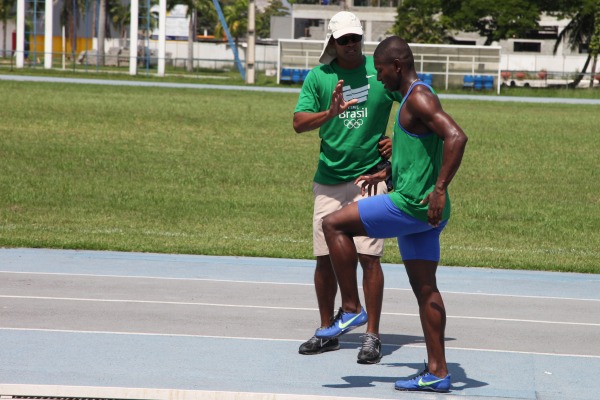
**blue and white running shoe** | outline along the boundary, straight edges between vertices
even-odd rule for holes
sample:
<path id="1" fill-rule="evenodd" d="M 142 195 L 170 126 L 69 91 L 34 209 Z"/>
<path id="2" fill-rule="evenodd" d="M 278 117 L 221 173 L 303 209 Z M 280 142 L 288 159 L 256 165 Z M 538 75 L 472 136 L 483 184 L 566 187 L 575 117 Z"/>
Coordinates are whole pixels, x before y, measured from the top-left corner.
<path id="1" fill-rule="evenodd" d="M 316 330 L 315 335 L 318 338 L 335 338 L 367 323 L 368 317 L 364 308 L 362 308 L 361 312 L 357 314 L 353 313 L 345 312 L 340 308 L 332 324 L 326 328 L 320 328 Z"/>
<path id="2" fill-rule="evenodd" d="M 423 391 L 446 392 L 450 391 L 451 383 L 451 375 L 449 374 L 444 378 L 440 378 L 430 373 L 426 364 L 425 370 L 415 377 L 409 380 L 398 380 L 395 384 L 395 389 L 402 391 Z"/>

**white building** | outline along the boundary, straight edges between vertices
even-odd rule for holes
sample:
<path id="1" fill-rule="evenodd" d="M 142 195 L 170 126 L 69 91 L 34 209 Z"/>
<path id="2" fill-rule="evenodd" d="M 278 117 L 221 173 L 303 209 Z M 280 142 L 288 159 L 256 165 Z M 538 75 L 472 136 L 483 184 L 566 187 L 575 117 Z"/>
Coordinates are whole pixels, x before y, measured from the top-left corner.
<path id="1" fill-rule="evenodd" d="M 571 49 L 562 42 L 558 47 L 555 55 L 553 51 L 558 35 L 568 23 L 568 20 L 561 20 L 545 14 L 541 16 L 538 30 L 530 32 L 525 38 L 511 38 L 492 44 L 502 48 L 502 54 L 501 69 L 508 71 L 520 71 L 532 75 L 545 71 L 556 75 L 567 76 L 574 75 L 582 69 L 588 55 L 586 49 Z M 357 15 L 362 22 L 365 33 L 365 41 L 372 41 L 377 42 L 389 35 L 389 30 L 394 24 L 397 11 L 396 7 L 351 7 L 352 0 L 348 2 L 334 5 L 318 5 L 295 4 L 291 6 L 290 15 L 283 17 L 273 17 L 271 23 L 271 38 L 276 39 L 301 39 L 324 40 L 329 19 L 336 13 L 343 10 L 350 11 Z M 458 32 L 453 37 L 453 44 L 472 45 L 483 45 L 486 39 L 475 33 Z"/>

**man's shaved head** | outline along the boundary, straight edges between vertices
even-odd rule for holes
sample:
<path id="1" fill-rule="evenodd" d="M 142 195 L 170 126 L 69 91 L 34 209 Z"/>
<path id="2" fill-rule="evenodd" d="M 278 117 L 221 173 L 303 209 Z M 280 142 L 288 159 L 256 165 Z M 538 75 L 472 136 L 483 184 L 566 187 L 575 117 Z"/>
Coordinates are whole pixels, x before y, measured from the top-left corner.
<path id="1" fill-rule="evenodd" d="M 403 39 L 397 36 L 391 36 L 379 43 L 374 53 L 374 58 L 375 58 L 384 63 L 392 62 L 397 59 L 403 64 L 413 65 L 414 61 L 413 54 L 407 42 Z"/>

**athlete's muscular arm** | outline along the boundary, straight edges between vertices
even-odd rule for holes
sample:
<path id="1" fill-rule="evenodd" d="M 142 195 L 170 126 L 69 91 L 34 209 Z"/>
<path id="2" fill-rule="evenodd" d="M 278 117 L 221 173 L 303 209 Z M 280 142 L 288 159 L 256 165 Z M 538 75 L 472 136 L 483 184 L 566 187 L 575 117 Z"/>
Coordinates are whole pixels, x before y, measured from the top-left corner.
<path id="1" fill-rule="evenodd" d="M 446 199 L 446 190 L 456 173 L 461 163 L 468 138 L 463 131 L 458 125 L 442 108 L 437 97 L 427 90 L 419 90 L 412 99 L 410 107 L 413 118 L 416 118 L 427 127 L 429 131 L 438 135 L 444 142 L 442 164 L 435 186 L 434 190 L 430 193 L 422 200 L 422 204 L 429 203 L 428 216 L 429 223 L 433 226 L 438 226 L 442 218 L 442 214 Z"/>
<path id="2" fill-rule="evenodd" d="M 293 124 L 294 130 L 298 133 L 304 132 L 319 128 L 321 126 L 326 122 L 345 111 L 350 106 L 355 104 L 359 101 L 355 99 L 346 102 L 343 97 L 343 80 L 339 80 L 333 92 L 329 109 L 324 111 L 314 113 L 306 112 L 298 112 L 294 114 Z"/>

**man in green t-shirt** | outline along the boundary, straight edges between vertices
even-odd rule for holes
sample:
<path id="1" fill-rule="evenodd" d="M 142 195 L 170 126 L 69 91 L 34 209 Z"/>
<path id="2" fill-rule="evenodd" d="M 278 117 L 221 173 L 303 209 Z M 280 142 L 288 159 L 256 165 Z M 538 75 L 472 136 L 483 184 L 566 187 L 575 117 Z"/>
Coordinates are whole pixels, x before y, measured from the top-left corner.
<path id="1" fill-rule="evenodd" d="M 313 183 L 314 203 L 313 226 L 313 248 L 316 261 L 314 280 L 320 316 L 320 330 L 329 327 L 334 320 L 335 299 L 337 291 L 337 280 L 330 261 L 329 252 L 322 232 L 322 219 L 332 212 L 361 198 L 361 188 L 354 183 L 357 177 L 377 171 L 391 155 L 391 140 L 382 138 L 385 134 L 393 101 L 399 101 L 402 97 L 385 89 L 377 79 L 372 57 L 365 57 L 362 52 L 363 29 L 359 20 L 353 13 L 342 11 L 332 17 L 328 26 L 328 33 L 320 60 L 321 65 L 311 70 L 304 81 L 294 113 L 293 126 L 297 133 L 318 129 L 321 142 L 318 164 Z M 367 323 L 367 328 L 357 362 L 367 364 L 378 363 L 381 357 L 381 344 L 379 336 L 379 324 L 383 294 L 384 277 L 381 269 L 380 258 L 383 252 L 383 241 L 364 237 L 357 237 L 354 241 L 362 268 L 366 310 L 360 309 L 360 316 L 353 328 Z M 315 335 L 299 347 L 300 354 L 315 354 L 339 349 L 338 338 L 320 339 Z M 387 193 L 387 185 L 382 182 L 377 188 L 378 193 Z M 350 273 L 350 279 L 356 280 L 356 264 Z M 348 305 L 342 304 L 339 313 Z"/>
<path id="2" fill-rule="evenodd" d="M 328 329 L 317 332 L 316 336 L 325 339 L 342 335 L 345 328 L 360 318 L 360 300 L 356 293 L 357 282 L 352 276 L 356 255 L 352 242 L 352 237 L 366 235 L 376 238 L 396 237 L 412 289 L 417 299 L 428 359 L 424 371 L 415 378 L 398 380 L 394 387 L 399 390 L 433 391 L 446 392 L 450 390 L 451 380 L 446 361 L 444 348 L 446 315 L 443 301 L 436 282 L 436 272 L 440 257 L 440 235 L 450 217 L 450 199 L 446 190 L 459 168 L 467 141 L 467 136 L 457 124 L 442 108 L 437 96 L 431 87 L 418 79 L 411 50 L 405 40 L 395 36 L 383 40 L 375 50 L 374 59 L 378 79 L 390 90 L 402 93 L 403 97 L 394 126 L 393 147 L 394 151 L 391 166 L 384 171 L 358 177 L 355 182 L 361 185 L 364 194 L 370 194 L 372 188 L 392 173 L 395 191 L 388 194 L 367 197 L 327 216 L 322 224 L 333 267 L 338 278 L 344 308 L 339 320 Z"/>

